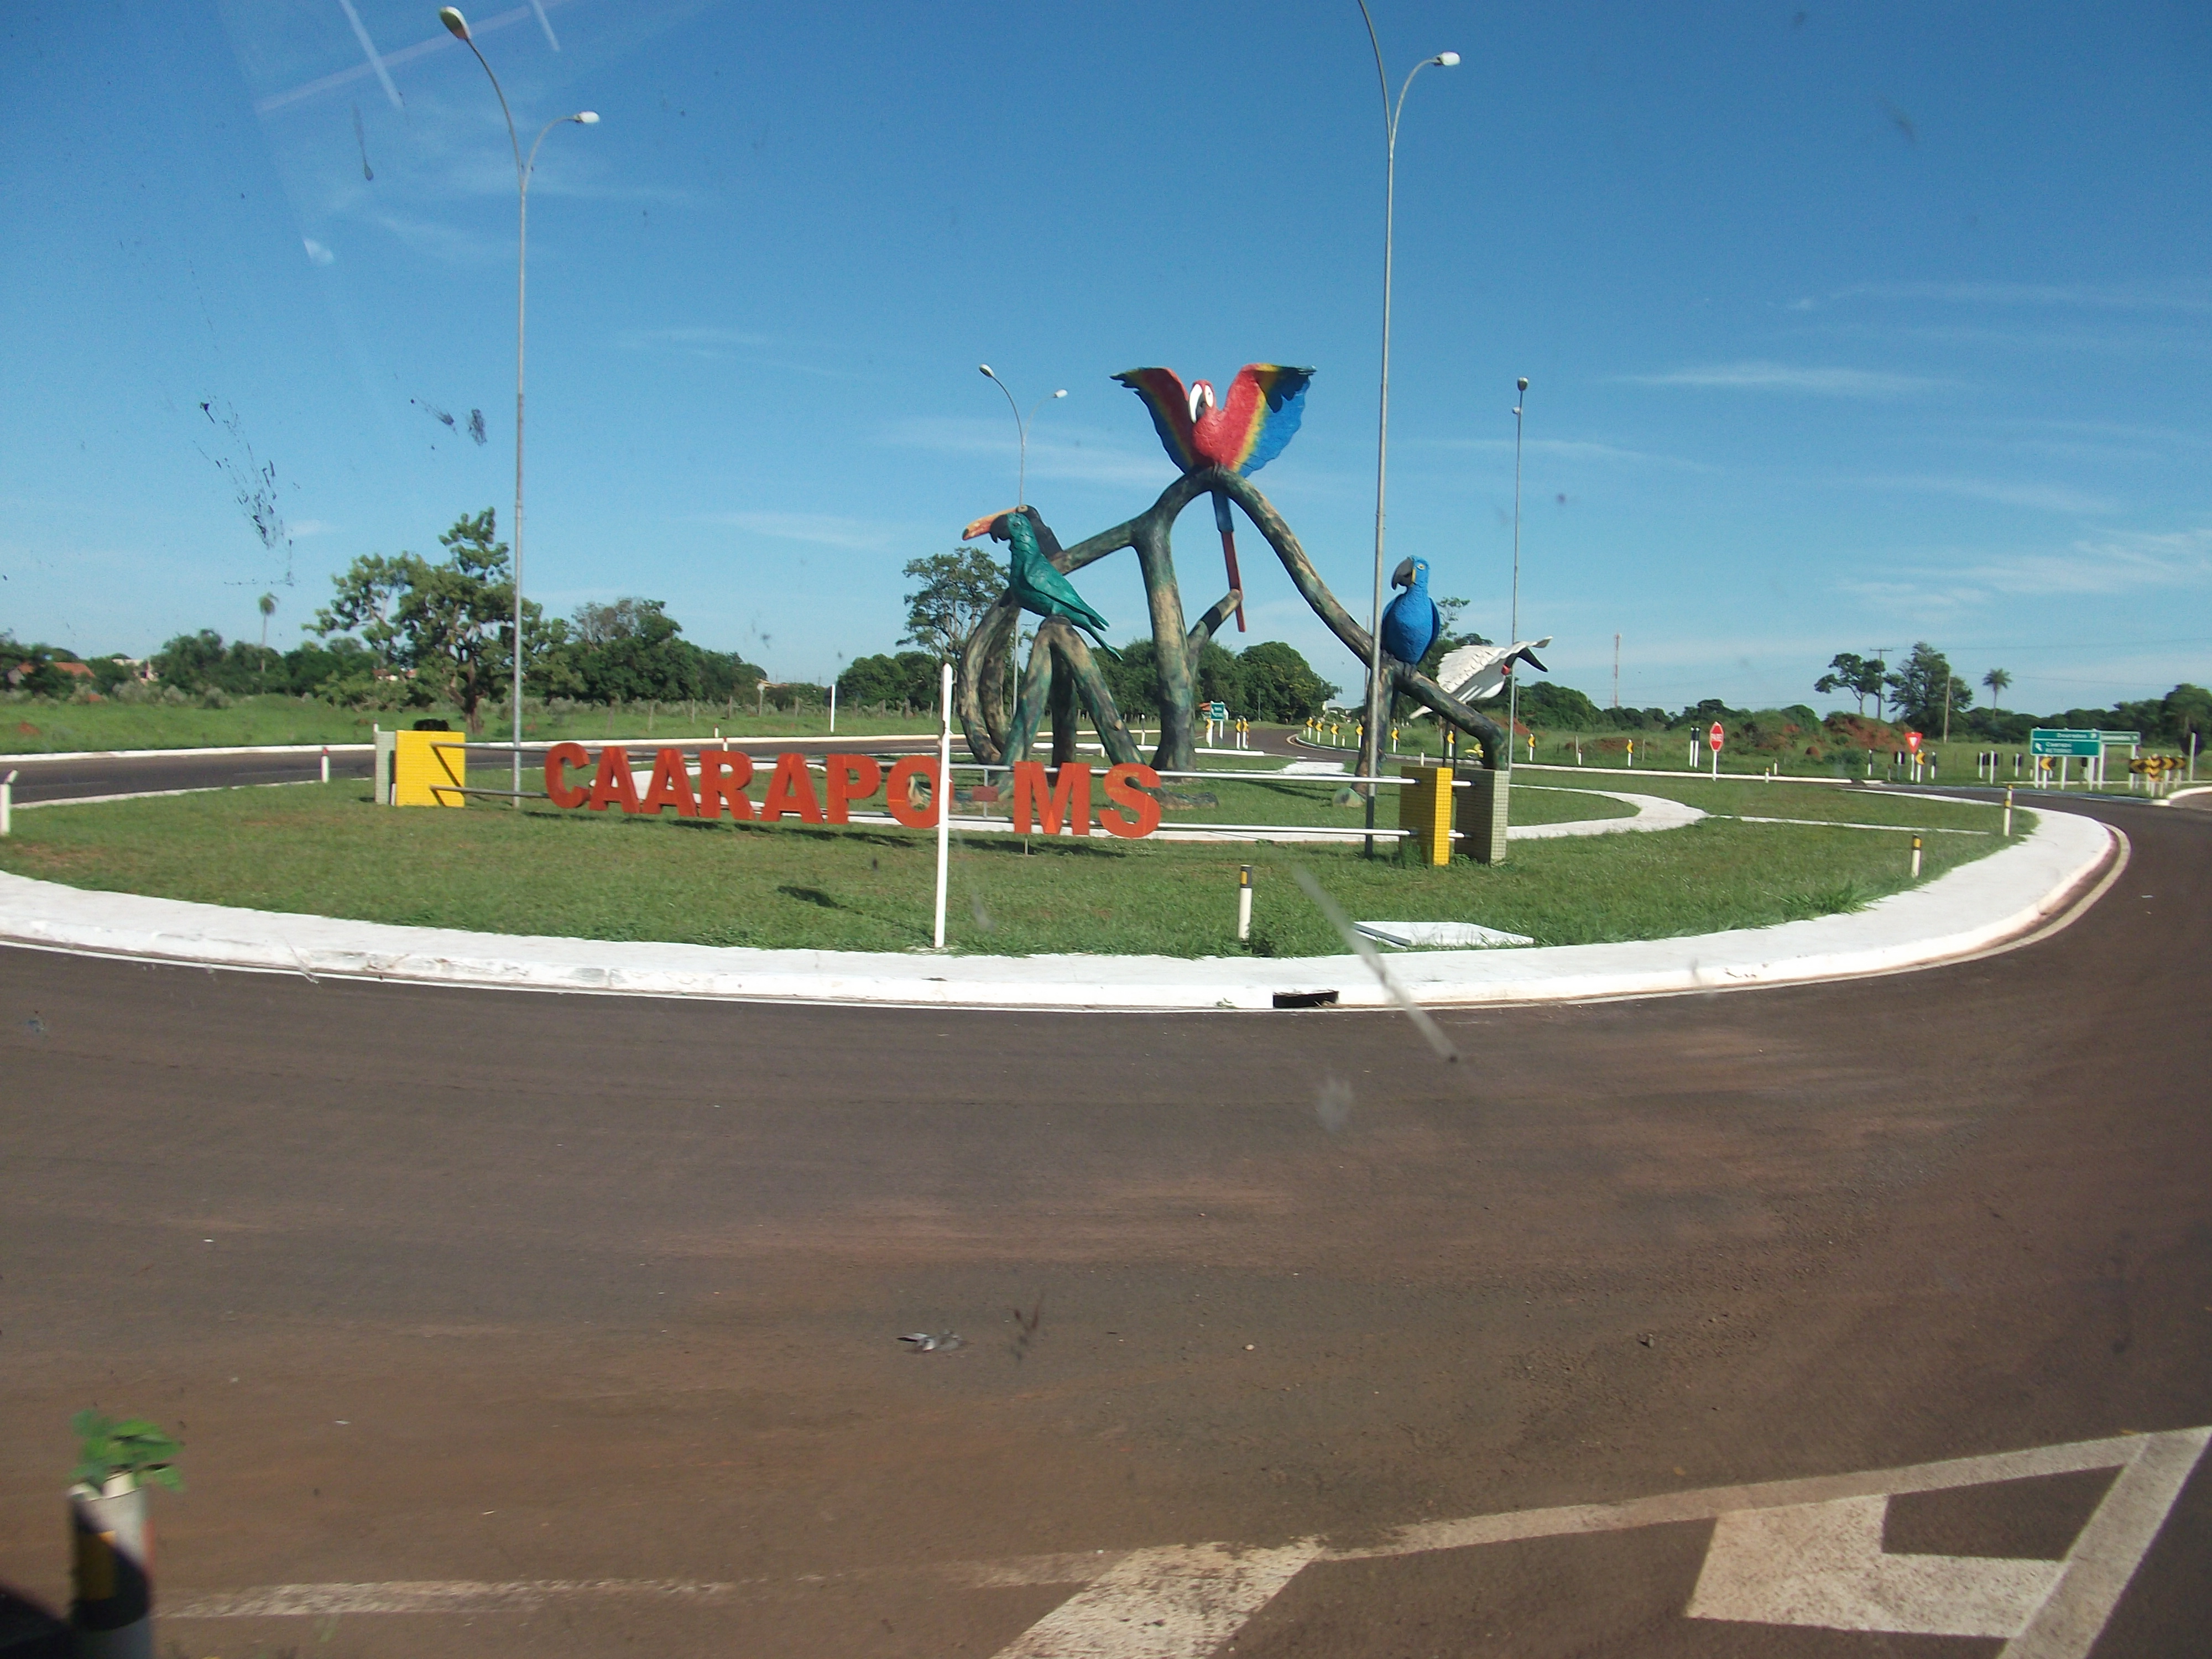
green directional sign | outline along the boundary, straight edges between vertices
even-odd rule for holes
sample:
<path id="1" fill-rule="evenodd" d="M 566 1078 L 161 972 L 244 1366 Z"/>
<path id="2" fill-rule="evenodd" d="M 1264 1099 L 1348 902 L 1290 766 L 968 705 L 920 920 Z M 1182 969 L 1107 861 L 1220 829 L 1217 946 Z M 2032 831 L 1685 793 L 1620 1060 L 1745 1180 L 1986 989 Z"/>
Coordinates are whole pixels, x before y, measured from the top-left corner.
<path id="1" fill-rule="evenodd" d="M 2038 728 L 2030 732 L 2030 750 L 2032 754 L 2040 757 L 2094 757 L 2101 752 L 2100 735 L 2097 731 L 2057 728 Z"/>
<path id="2" fill-rule="evenodd" d="M 2106 745 L 2122 746 L 2139 744 L 2140 733 L 2064 728 L 2036 728 L 2030 734 L 2030 753 L 2040 757 L 2098 757 Z"/>

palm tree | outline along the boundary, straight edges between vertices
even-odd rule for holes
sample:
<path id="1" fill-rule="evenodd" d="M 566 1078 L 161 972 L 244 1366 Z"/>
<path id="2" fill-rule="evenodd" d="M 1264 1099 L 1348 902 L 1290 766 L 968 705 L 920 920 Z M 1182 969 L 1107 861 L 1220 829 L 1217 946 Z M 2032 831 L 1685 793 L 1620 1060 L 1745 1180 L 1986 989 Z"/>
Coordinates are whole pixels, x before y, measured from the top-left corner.
<path id="1" fill-rule="evenodd" d="M 265 693 L 267 635 L 270 618 L 276 607 L 277 600 L 272 592 L 265 592 L 258 599 L 258 605 L 262 621 L 261 637 L 261 655 L 259 660 L 259 688 Z"/>
<path id="2" fill-rule="evenodd" d="M 1992 668 L 1983 678 L 1983 683 L 1990 693 L 1992 712 L 1998 712 L 1997 700 L 2013 682 L 2013 678 L 2008 672 L 2002 668 Z"/>

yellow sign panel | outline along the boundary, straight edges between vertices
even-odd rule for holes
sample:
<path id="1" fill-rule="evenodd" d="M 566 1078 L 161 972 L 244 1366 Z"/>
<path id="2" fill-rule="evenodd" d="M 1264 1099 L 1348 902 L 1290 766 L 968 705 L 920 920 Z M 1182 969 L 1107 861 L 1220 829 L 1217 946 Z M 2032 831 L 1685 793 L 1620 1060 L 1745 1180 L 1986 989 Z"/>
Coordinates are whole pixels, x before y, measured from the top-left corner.
<path id="1" fill-rule="evenodd" d="M 1401 776 L 1412 781 L 1398 791 L 1400 828 L 1411 831 L 1425 862 L 1437 866 L 1447 864 L 1451 854 L 1454 809 L 1454 768 L 1415 763 L 1401 765 Z"/>
<path id="2" fill-rule="evenodd" d="M 459 791 L 465 784 L 465 758 L 460 734 L 448 732 L 409 731 L 395 733 L 392 805 L 463 807 L 466 799 Z"/>

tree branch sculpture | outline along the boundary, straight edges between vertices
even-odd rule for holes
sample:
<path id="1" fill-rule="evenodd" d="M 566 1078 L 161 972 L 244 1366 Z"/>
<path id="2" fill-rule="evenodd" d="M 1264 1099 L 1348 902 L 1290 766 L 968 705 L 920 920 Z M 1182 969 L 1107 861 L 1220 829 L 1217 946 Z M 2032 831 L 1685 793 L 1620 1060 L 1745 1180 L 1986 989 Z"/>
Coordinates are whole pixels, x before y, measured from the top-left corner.
<path id="1" fill-rule="evenodd" d="M 1188 627 L 1173 562 L 1170 531 L 1182 511 L 1199 497 L 1217 493 L 1236 502 L 1267 540 L 1308 605 L 1363 665 L 1370 659 L 1370 637 L 1323 583 L 1292 530 L 1249 478 L 1215 466 L 1187 471 L 1170 484 L 1146 513 L 1065 549 L 1032 512 L 1041 550 L 1056 570 L 1067 575 L 1126 548 L 1136 550 L 1148 599 L 1162 727 L 1152 764 L 1164 770 L 1190 770 L 1195 767 L 1196 667 L 1206 643 L 1238 607 L 1244 595 L 1234 589 Z M 1002 684 L 1020 609 L 1011 593 L 1001 598 L 972 635 L 958 665 L 957 708 L 971 751 L 986 764 L 1001 764 L 1027 754 L 1048 702 L 1054 717 L 1054 763 L 1073 757 L 1074 701 L 1079 696 L 1089 707 L 1109 755 L 1116 761 L 1136 759 L 1136 751 L 1085 643 L 1065 622 L 1050 617 L 1040 627 L 1013 719 L 1005 718 L 995 690 Z M 1506 734 L 1496 723 L 1387 652 L 1382 659 L 1389 684 L 1475 740 L 1486 768 L 1510 767 Z M 1063 695 L 1055 664 L 1066 665 L 1069 695 Z"/>

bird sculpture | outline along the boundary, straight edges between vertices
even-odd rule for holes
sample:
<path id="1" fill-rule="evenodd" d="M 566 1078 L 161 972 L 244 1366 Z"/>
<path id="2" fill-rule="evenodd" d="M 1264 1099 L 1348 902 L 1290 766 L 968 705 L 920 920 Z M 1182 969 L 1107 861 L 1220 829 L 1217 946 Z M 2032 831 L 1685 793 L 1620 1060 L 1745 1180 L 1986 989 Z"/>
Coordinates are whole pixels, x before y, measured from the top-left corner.
<path id="1" fill-rule="evenodd" d="M 1391 656 L 1410 666 L 1418 665 L 1442 630 L 1442 617 L 1428 590 L 1429 567 L 1425 560 L 1407 557 L 1393 572 L 1392 586 L 1406 589 L 1392 599 L 1382 613 L 1381 626 L 1382 646 Z"/>
<path id="2" fill-rule="evenodd" d="M 1219 404 L 1211 382 L 1197 380 L 1187 389 L 1174 371 L 1163 368 L 1136 368 L 1112 377 L 1144 398 L 1164 448 L 1184 473 L 1216 467 L 1243 477 L 1257 471 L 1282 451 L 1300 425 L 1305 393 L 1314 369 L 1269 364 L 1248 364 L 1235 375 L 1225 405 Z M 1240 595 L 1236 614 L 1239 632 L 1246 629 L 1228 496 L 1218 489 L 1212 495 L 1217 527 L 1221 537 L 1230 588 Z"/>
<path id="3" fill-rule="evenodd" d="M 1534 653 L 1552 644 L 1551 635 L 1532 641 L 1516 641 L 1509 645 L 1471 643 L 1455 647 L 1443 655 L 1433 678 L 1438 685 L 1455 698 L 1467 704 L 1495 698 L 1504 690 L 1516 662 L 1524 662 L 1540 672 L 1549 672 Z M 1427 711 L 1417 708 L 1411 718 L 1421 719 Z"/>
<path id="4" fill-rule="evenodd" d="M 1021 608 L 1042 617 L 1060 617 L 1091 635 L 1101 653 L 1119 659 L 1103 638 L 1109 623 L 1078 594 L 1066 576 L 1051 563 L 1040 544 L 1034 510 L 1025 505 L 981 518 L 966 526 L 963 538 L 971 540 L 983 532 L 1010 543 L 1009 591 Z"/>

